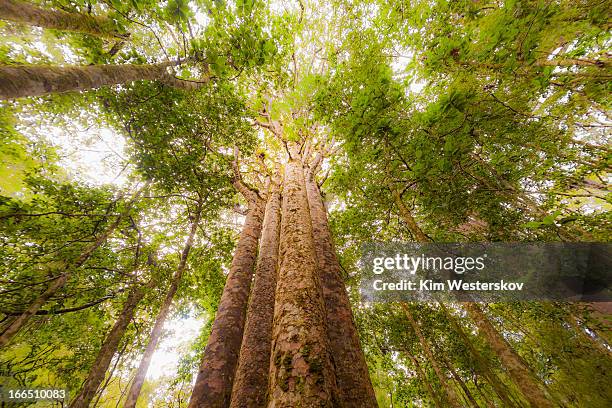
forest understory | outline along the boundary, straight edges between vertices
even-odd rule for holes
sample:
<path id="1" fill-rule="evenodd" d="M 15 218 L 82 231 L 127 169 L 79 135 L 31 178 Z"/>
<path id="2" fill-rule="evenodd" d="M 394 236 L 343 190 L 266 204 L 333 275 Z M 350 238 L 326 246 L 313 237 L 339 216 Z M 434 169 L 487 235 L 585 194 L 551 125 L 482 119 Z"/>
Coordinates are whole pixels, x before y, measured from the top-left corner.
<path id="1" fill-rule="evenodd" d="M 612 406 L 612 357 L 610 276 L 611 190 L 612 0 L 328 0 L 162 0 L 0 0 L 0 407 L 133 408 L 375 408 L 423 407 L 446 408 L 607 408 Z M 506 263 L 521 265 L 529 247 L 546 244 L 559 248 L 585 248 L 606 267 L 599 280 L 599 298 L 543 296 L 500 301 L 455 297 L 380 301 L 362 290 L 372 278 L 366 251 L 373 245 L 517 245 Z M 553 264 L 565 270 L 583 255 L 576 250 L 566 259 L 549 258 L 538 270 L 518 270 L 529 280 Z"/>

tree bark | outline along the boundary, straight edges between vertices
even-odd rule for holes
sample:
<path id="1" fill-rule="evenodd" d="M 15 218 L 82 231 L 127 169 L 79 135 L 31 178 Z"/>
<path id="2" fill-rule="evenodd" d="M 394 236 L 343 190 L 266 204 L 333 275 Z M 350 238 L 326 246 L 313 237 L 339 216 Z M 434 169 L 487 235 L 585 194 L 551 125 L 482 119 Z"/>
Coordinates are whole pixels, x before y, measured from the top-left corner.
<path id="1" fill-rule="evenodd" d="M 247 319 L 244 331 L 238 366 L 233 387 L 230 407 L 237 408 L 252 408 L 265 407 L 268 401 L 269 372 L 273 321 L 279 250 L 280 218 L 281 196 L 279 183 L 273 181 L 266 206 L 257 264 L 247 312 Z"/>
<path id="2" fill-rule="evenodd" d="M 260 198 L 249 200 L 249 209 L 247 213 L 245 223 L 236 247 L 232 263 L 212 328 L 189 404 L 189 408 L 225 408 L 229 406 L 233 382 L 242 340 L 247 305 L 255 261 L 257 254 L 257 245 L 261 230 L 264 206 Z"/>
<path id="3" fill-rule="evenodd" d="M 511 347 L 503 337 L 490 322 L 476 303 L 463 303 L 464 307 L 490 346 L 497 354 L 507 370 L 509 375 L 513 380 L 521 391 L 526 400 L 534 407 L 553 407 L 553 405 L 548 399 L 524 361 Z"/>
<path id="4" fill-rule="evenodd" d="M 426 235 L 418 225 L 413 217 L 411 212 L 406 205 L 402 199 L 400 194 L 395 188 L 391 187 L 391 190 L 394 201 L 400 213 L 400 216 L 407 226 L 409 230 L 417 242 L 432 242 L 430 238 Z"/>
<path id="5" fill-rule="evenodd" d="M 34 300 L 32 304 L 4 330 L 0 336 L 0 347 L 4 346 L 22 329 L 32 316 L 34 316 L 46 302 L 54 296 L 57 291 L 64 287 L 71 275 L 73 270 L 77 269 L 85 263 L 96 249 L 101 246 L 129 213 L 132 206 L 140 194 L 148 185 L 148 182 L 144 187 L 139 190 L 134 196 L 123 213 L 118 216 L 95 241 L 88 246 L 71 265 L 66 262 L 62 262 L 62 271 L 60 275 L 50 283 L 46 290 Z"/>
<path id="6" fill-rule="evenodd" d="M 167 293 L 162 304 L 150 335 L 149 340 L 133 381 L 128 392 L 123 408 L 135 408 L 139 396 L 149 367 L 154 353 L 160 340 L 164 324 L 170 311 L 171 306 L 186 267 L 188 257 L 194 241 L 200 221 L 202 212 L 202 201 L 199 200 L 191 225 L 189 234 L 182 251 L 180 260 Z"/>
<path id="7" fill-rule="evenodd" d="M 129 38 L 129 34 L 124 34 L 120 33 L 114 21 L 106 17 L 83 14 L 43 8 L 31 3 L 17 0 L 0 0 L 0 19 L 51 29 L 84 33 L 104 38 L 118 38 L 125 39 Z"/>
<path id="8" fill-rule="evenodd" d="M 131 64 L 113 65 L 69 66 L 68 67 L 35 65 L 8 65 L 0 66 L 0 99 L 7 99 L 38 96 L 54 93 L 73 91 L 85 91 L 105 86 L 121 84 L 139 80 L 159 80 L 171 86 L 179 87 L 189 90 L 198 88 L 201 84 L 197 82 L 182 80 L 175 78 L 166 71 L 167 67 L 178 64 L 174 62 L 163 62 L 165 63 L 136 65 Z"/>
<path id="9" fill-rule="evenodd" d="M 479 408 L 479 405 L 470 391 L 465 382 L 457 372 L 449 361 L 443 355 L 442 359 L 444 364 L 447 369 L 451 374 L 461 388 L 467 399 L 473 407 Z"/>
<path id="10" fill-rule="evenodd" d="M 105 376 L 105 374 L 117 350 L 119 343 L 135 313 L 137 305 L 142 299 L 145 293 L 143 289 L 137 286 L 130 291 L 119 316 L 113 327 L 105 339 L 103 344 L 84 384 L 80 392 L 70 404 L 68 408 L 88 408 Z"/>
<path id="11" fill-rule="evenodd" d="M 325 407 L 340 406 L 334 399 L 336 392 L 335 380 L 326 331 L 326 317 L 321 285 L 317 271 L 317 262 L 302 163 L 295 143 L 288 142 L 290 157 L 286 165 L 283 195 L 280 246 L 280 260 L 275 309 L 271 359 L 270 366 L 270 400 L 267 407 L 274 408 Z"/>
<path id="12" fill-rule="evenodd" d="M 446 376 L 442 371 L 432 351 L 428 342 L 423 335 L 418 324 L 414 318 L 408 306 L 404 303 L 400 303 L 403 310 L 418 338 L 424 351 L 432 366 L 443 388 L 446 392 L 447 398 L 450 406 L 458 408 L 462 406 L 459 401 L 459 399 L 454 389 L 450 385 Z"/>
<path id="13" fill-rule="evenodd" d="M 465 331 L 457 320 L 448 310 L 442 302 L 439 305 L 446 315 L 454 329 L 460 336 L 475 361 L 477 365 L 476 367 L 488 381 L 501 401 L 508 407 L 516 407 L 517 405 L 512 402 L 510 398 L 509 393 L 505 385 L 493 371 L 486 360 L 482 356 L 474 346 Z"/>
<path id="14" fill-rule="evenodd" d="M 313 171 L 307 171 L 306 184 L 308 200 L 312 222 L 314 240 L 326 311 L 327 333 L 334 363 L 336 380 L 338 389 L 338 396 L 341 406 L 361 408 L 378 406 L 365 359 L 354 322 L 350 303 L 342 277 L 340 265 L 335 252 L 326 211 L 319 188 L 315 179 Z"/>
<path id="15" fill-rule="evenodd" d="M 415 367 L 417 374 L 421 381 L 426 387 L 430 396 L 434 402 L 434 403 L 437 408 L 441 408 L 442 404 L 438 397 L 438 394 L 435 392 L 427 378 L 424 371 L 419 362 L 417 358 L 408 352 L 405 351 L 405 353 L 410 359 Z"/>
<path id="16" fill-rule="evenodd" d="M 545 408 L 552 407 L 552 403 L 547 399 L 544 393 L 540 388 L 525 362 L 521 359 L 493 326 L 475 303 L 464 303 L 464 306 L 470 315 L 493 349 L 499 357 L 508 371 L 510 376 L 522 392 L 529 403 L 535 407 L 541 407 Z M 397 190 L 392 190 L 395 202 L 400 210 L 400 214 L 417 240 L 420 242 L 432 242 L 422 231 L 413 219 L 411 214 L 403 202 Z"/>

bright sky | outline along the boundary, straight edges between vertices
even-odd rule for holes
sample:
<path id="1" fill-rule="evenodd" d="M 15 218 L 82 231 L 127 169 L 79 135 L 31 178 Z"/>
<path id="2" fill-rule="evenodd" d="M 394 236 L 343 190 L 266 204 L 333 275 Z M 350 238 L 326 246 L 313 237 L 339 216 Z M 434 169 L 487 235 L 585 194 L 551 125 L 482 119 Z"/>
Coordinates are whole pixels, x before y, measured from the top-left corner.
<path id="1" fill-rule="evenodd" d="M 164 376 L 171 375 L 176 372 L 181 354 L 185 352 L 199 334 L 205 322 L 191 317 L 186 318 L 179 318 L 168 321 L 164 327 L 168 332 L 168 336 L 161 341 L 152 359 L 150 368 L 147 374 L 147 380 L 157 380 Z"/>

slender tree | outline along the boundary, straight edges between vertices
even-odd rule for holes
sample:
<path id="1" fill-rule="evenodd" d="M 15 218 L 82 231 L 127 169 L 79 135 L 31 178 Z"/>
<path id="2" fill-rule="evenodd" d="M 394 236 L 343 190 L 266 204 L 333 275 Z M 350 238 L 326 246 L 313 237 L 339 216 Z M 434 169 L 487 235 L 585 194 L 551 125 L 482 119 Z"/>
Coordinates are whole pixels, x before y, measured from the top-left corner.
<path id="1" fill-rule="evenodd" d="M 116 353 L 120 342 L 124 335 L 128 326 L 133 318 L 138 305 L 146 293 L 139 284 L 135 283 L 129 293 L 121 311 L 115 323 L 105 339 L 79 394 L 74 399 L 70 404 L 68 408 L 88 408 L 104 379 L 113 357 Z"/>
<path id="2" fill-rule="evenodd" d="M 234 164 L 235 173 L 234 184 L 248 202 L 248 208 L 244 225 L 237 244 L 230 269 L 208 341 L 195 383 L 189 404 L 189 408 L 204 407 L 224 408 L 229 405 L 235 372 L 238 361 L 246 316 L 246 311 L 261 230 L 265 207 L 264 198 L 260 196 L 259 192 L 250 188 L 243 183 L 238 170 L 237 160 Z"/>
<path id="3" fill-rule="evenodd" d="M 165 322 L 171 309 L 171 306 L 187 265 L 187 261 L 193 244 L 202 215 L 203 207 L 203 199 L 199 198 L 194 212 L 191 216 L 192 218 L 190 230 L 182 251 L 179 263 L 173 276 L 168 290 L 161 306 L 150 334 L 148 342 L 127 395 L 124 405 L 125 408 L 134 408 L 138 400 L 148 370 L 154 353 L 159 343 Z"/>
<path id="4" fill-rule="evenodd" d="M 409 308 L 404 302 L 400 304 L 413 329 L 419 339 L 420 344 L 435 372 L 445 392 L 450 406 L 458 408 L 461 407 L 458 397 L 454 389 L 449 383 L 448 379 L 438 363 L 434 355 L 428 342 L 423 335 L 418 323 Z"/>
<path id="5" fill-rule="evenodd" d="M 148 185 L 148 183 L 137 191 L 122 213 L 116 217 L 96 239 L 84 249 L 78 257 L 71 263 L 65 262 L 61 262 L 61 266 L 54 272 L 58 274 L 50 283 L 44 292 L 39 295 L 28 307 L 25 311 L 8 325 L 0 336 L 0 347 L 4 346 L 21 330 L 31 317 L 35 315 L 43 305 L 57 293 L 68 281 L 74 270 L 82 266 L 90 257 L 96 249 L 105 243 L 108 238 L 113 232 L 129 214 L 133 205 L 141 193 Z"/>
<path id="6" fill-rule="evenodd" d="M 230 406 L 235 408 L 258 407 L 266 406 L 268 399 L 268 394 L 270 359 L 276 284 L 277 280 L 280 226 L 281 188 L 279 177 L 275 177 L 272 181 L 265 210 L 257 263 L 247 311 L 247 317 L 237 370 L 232 392 L 232 397 Z"/>

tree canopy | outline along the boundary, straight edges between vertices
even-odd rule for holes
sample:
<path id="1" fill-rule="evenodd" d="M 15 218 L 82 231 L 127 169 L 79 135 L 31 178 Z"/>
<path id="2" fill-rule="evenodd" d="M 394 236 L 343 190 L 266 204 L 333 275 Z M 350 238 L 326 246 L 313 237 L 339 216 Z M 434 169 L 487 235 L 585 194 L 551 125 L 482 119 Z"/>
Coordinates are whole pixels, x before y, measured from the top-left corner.
<path id="1" fill-rule="evenodd" d="M 275 287 L 277 304 L 303 289 L 303 321 L 328 333 L 330 355 L 319 362 L 307 349 L 303 354 L 317 387 L 329 380 L 325 371 L 335 366 L 339 396 L 330 396 L 330 406 L 341 406 L 343 382 L 338 355 L 361 355 L 334 346 L 334 328 L 354 319 L 357 334 L 345 341 L 362 350 L 379 407 L 610 407 L 611 400 L 610 303 L 514 302 L 481 304 L 364 302 L 360 294 L 362 245 L 371 242 L 610 242 L 611 26 L 609 1 L 471 0 L 360 1 L 150 0 L 0 0 L 0 385 L 9 388 L 68 389 L 71 406 L 187 407 L 209 358 L 223 319 L 241 332 L 244 322 L 224 317 L 240 299 L 227 295 L 240 266 L 256 272 L 252 286 L 249 274 L 244 309 Z M 294 386 L 285 361 L 273 361 L 287 327 L 273 328 L 271 383 L 283 390 Z M 300 250 L 313 254 L 314 264 L 295 270 L 283 269 L 283 259 Z M 301 247 L 303 214 L 315 235 L 311 247 Z M 349 314 L 346 321 L 316 314 L 336 306 Z M 257 273 L 262 269 L 279 281 L 259 289 Z M 281 261 L 259 266 L 269 251 Z M 257 232 L 249 251 L 245 244 L 249 228 Z M 308 293 L 321 298 L 311 306 Z"/>

